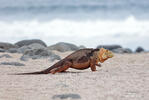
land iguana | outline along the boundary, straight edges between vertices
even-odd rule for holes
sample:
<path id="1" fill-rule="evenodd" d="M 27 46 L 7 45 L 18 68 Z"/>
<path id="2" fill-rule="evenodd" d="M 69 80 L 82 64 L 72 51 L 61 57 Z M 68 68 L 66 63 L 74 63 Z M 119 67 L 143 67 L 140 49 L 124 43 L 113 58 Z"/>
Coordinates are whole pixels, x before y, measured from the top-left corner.
<path id="1" fill-rule="evenodd" d="M 92 71 L 96 71 L 96 66 L 102 67 L 101 66 L 99 63 L 99 62 L 102 63 L 109 58 L 112 58 L 114 56 L 112 52 L 106 49 L 102 48 L 98 49 L 81 49 L 69 55 L 63 59 L 59 61 L 50 67 L 42 71 L 37 72 L 25 73 L 21 73 L 18 75 L 31 74 L 46 74 L 50 73 L 54 74 L 58 72 L 63 72 L 67 70 L 68 68 L 72 68 L 81 70 L 86 69 L 90 67 Z"/>

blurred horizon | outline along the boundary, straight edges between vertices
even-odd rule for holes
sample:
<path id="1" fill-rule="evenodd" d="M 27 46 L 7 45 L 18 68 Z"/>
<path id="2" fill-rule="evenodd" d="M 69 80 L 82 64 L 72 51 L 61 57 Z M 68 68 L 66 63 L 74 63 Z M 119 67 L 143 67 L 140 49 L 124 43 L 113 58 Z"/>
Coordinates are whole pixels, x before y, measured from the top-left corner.
<path id="1" fill-rule="evenodd" d="M 44 41 L 49 45 L 54 44 L 58 42 L 67 42 L 72 43 L 78 45 L 84 45 L 87 47 L 95 47 L 101 44 L 117 44 L 121 45 L 126 48 L 136 49 L 139 46 L 141 46 L 147 50 L 149 50 L 149 45 L 148 47 L 149 39 L 149 12 L 148 14 L 149 8 L 149 1 L 145 0 L 35 0 L 0 0 L 0 42 L 9 42 L 14 43 L 21 40 L 28 39 L 40 39 Z"/>

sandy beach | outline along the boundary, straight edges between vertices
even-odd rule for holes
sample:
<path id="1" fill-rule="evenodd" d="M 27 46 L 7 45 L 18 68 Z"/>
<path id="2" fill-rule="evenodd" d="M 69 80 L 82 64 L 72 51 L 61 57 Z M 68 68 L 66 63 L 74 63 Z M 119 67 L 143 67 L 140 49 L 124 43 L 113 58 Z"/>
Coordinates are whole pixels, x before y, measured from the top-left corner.
<path id="1" fill-rule="evenodd" d="M 10 75 L 15 73 L 30 72 L 39 71 L 49 67 L 51 65 L 58 61 L 58 60 L 51 62 L 47 59 L 41 59 L 25 61 L 21 61 L 20 58 L 22 54 L 13 53 L 0 53 L 0 55 L 4 54 L 8 54 L 13 58 L 0 58 L 0 62 L 14 62 L 12 61 L 19 62 L 25 64 L 25 66 L 0 65 L 0 100 L 53 100 L 57 99 L 70 100 L 74 99 L 87 100 L 149 100 L 149 53 L 127 54 L 116 54 L 112 59 L 108 59 L 105 63 L 103 63 L 101 68 L 97 67 L 97 71 L 92 73 L 90 69 L 82 70 L 68 69 L 67 73 L 59 73 L 54 75 L 50 74 L 44 75 Z M 56 95 L 68 95 L 70 94 L 74 94 L 80 97 L 72 97 L 60 98 Z M 62 57 L 65 57 L 72 52 L 59 53 L 61 52 L 54 52 Z"/>
<path id="2" fill-rule="evenodd" d="M 0 100 L 149 100 L 149 0 L 0 0 Z M 78 70 L 70 68 L 66 72 L 51 74 L 40 74 L 35 73 L 49 68 L 49 70 L 44 71 L 45 73 L 49 72 L 54 73 L 54 71 L 65 71 L 65 68 L 68 68 L 68 67 L 79 68 L 80 69 L 86 68 L 92 66 L 92 70 L 95 70 L 94 65 L 98 65 L 96 68 L 97 71 L 91 71 L 91 69 Z M 76 50 L 76 53 L 63 60 L 62 59 L 64 58 Z M 101 62 L 107 60 L 99 66 L 97 63 L 99 61 Z M 28 75 L 21 75 L 21 73 L 30 73 Z M 50 68 L 53 64 L 57 63 L 54 67 Z M 55 66 L 61 68 L 58 70 L 55 67 Z M 114 57 L 112 58 L 112 53 L 114 53 Z M 62 60 L 59 64 L 58 61 Z M 110 59 L 106 60 L 108 58 Z M 31 75 L 34 72 L 34 74 Z"/>

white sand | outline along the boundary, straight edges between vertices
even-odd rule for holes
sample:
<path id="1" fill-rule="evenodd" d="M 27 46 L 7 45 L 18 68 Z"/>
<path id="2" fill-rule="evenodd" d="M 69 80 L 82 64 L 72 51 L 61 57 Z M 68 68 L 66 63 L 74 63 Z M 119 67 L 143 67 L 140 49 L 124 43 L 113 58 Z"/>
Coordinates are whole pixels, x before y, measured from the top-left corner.
<path id="1" fill-rule="evenodd" d="M 68 73 L 59 73 L 54 75 L 50 74 L 46 75 L 9 75 L 7 74 L 15 73 L 28 72 L 39 71 L 49 67 L 51 65 L 55 63 L 57 61 L 51 62 L 49 62 L 48 59 L 30 60 L 26 62 L 20 61 L 19 59 L 21 55 L 19 54 L 8 54 L 14 57 L 12 58 L 0 58 L 0 62 L 9 61 L 7 62 L 16 61 L 22 63 L 23 63 L 27 66 L 18 66 L 0 65 L 0 100 L 52 100 L 52 97 L 57 94 L 67 94 L 72 93 L 77 94 L 81 96 L 81 100 L 149 100 L 149 53 L 142 53 L 140 54 L 124 54 L 122 55 L 118 54 L 113 58 L 108 60 L 104 63 L 103 63 L 101 68 L 96 67 L 98 71 L 94 72 L 91 72 L 90 69 L 79 71 L 81 70 L 70 69 L 69 68 Z M 63 57 L 67 55 L 72 52 L 63 53 L 55 52 L 61 55 Z M 0 55 L 4 54 L 5 53 L 0 53 Z M 71 100 L 71 98 L 68 98 L 68 100 Z"/>

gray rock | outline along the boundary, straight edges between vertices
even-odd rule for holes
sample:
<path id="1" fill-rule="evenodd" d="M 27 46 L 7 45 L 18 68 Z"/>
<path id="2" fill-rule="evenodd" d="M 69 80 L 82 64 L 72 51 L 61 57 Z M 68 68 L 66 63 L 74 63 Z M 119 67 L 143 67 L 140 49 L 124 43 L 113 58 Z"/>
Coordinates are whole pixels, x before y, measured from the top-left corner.
<path id="1" fill-rule="evenodd" d="M 49 57 L 49 61 L 60 60 L 61 60 L 60 56 L 56 55 L 52 55 Z"/>
<path id="2" fill-rule="evenodd" d="M 138 47 L 135 51 L 137 53 L 144 52 L 145 51 L 142 47 Z"/>
<path id="3" fill-rule="evenodd" d="M 35 43 L 40 44 L 45 47 L 47 47 L 47 46 L 42 40 L 36 39 L 33 39 L 29 40 L 23 40 L 16 43 L 14 44 L 20 47 L 28 45 Z"/>
<path id="4" fill-rule="evenodd" d="M 85 49 L 86 47 L 84 45 L 80 45 L 79 48 L 80 49 Z"/>
<path id="5" fill-rule="evenodd" d="M 13 58 L 11 56 L 7 54 L 4 54 L 0 56 L 0 58 L 6 57 L 7 58 Z"/>
<path id="6" fill-rule="evenodd" d="M 0 64 L 3 65 L 7 65 L 20 66 L 24 66 L 26 65 L 18 62 L 1 62 Z"/>
<path id="7" fill-rule="evenodd" d="M 1 48 L 0 47 L 0 52 L 5 52 L 5 50 Z"/>
<path id="8" fill-rule="evenodd" d="M 45 49 L 46 47 L 42 45 L 37 43 L 32 43 L 34 44 L 28 45 L 29 48 L 34 49 Z"/>
<path id="9" fill-rule="evenodd" d="M 119 54 L 126 53 L 132 53 L 132 50 L 128 48 L 119 48 L 111 50 L 115 53 L 121 53 Z"/>
<path id="10" fill-rule="evenodd" d="M 17 46 L 10 43 L 2 42 L 0 42 L 0 48 L 6 50 L 10 49 L 11 48 L 17 48 Z"/>
<path id="11" fill-rule="evenodd" d="M 23 61 L 28 61 L 29 57 L 24 55 L 22 56 L 21 56 L 20 60 Z"/>
<path id="12" fill-rule="evenodd" d="M 17 49 L 18 53 L 23 53 L 27 51 L 27 50 L 31 50 L 31 48 L 27 46 L 23 46 L 19 48 L 18 47 L 18 51 Z"/>
<path id="13" fill-rule="evenodd" d="M 119 45 L 98 45 L 97 48 L 104 48 L 112 51 L 112 50 L 120 48 L 123 48 Z"/>
<path id="14" fill-rule="evenodd" d="M 60 60 L 60 57 L 52 52 L 47 50 L 43 48 L 39 49 L 32 49 L 25 51 L 23 55 L 20 59 L 20 60 L 25 61 L 26 61 L 30 58 L 34 59 L 47 58 L 49 58 L 47 57 L 51 58 L 52 61 L 58 59 L 56 60 Z"/>
<path id="15" fill-rule="evenodd" d="M 52 53 L 47 51 L 48 50 L 42 49 L 31 49 L 33 50 L 29 50 L 24 53 L 24 55 L 33 56 L 41 56 L 46 57 L 52 55 Z"/>
<path id="16" fill-rule="evenodd" d="M 17 53 L 18 51 L 18 49 L 16 48 L 11 48 L 7 50 L 7 52 L 12 53 Z"/>
<path id="17" fill-rule="evenodd" d="M 29 45 L 23 46 L 19 48 L 18 48 L 17 52 L 18 50 L 18 53 L 25 53 L 27 51 L 37 49 L 46 49 L 43 45 L 35 43 Z"/>
<path id="18" fill-rule="evenodd" d="M 133 53 L 133 51 L 131 49 L 127 48 L 126 47 L 124 51 L 126 52 L 124 53 Z"/>
<path id="19" fill-rule="evenodd" d="M 78 94 L 62 94 L 58 95 L 55 95 L 51 98 L 54 99 L 69 99 L 67 98 L 72 99 L 81 99 L 81 96 Z"/>
<path id="20" fill-rule="evenodd" d="M 76 45 L 68 43 L 67 43 L 62 42 L 58 43 L 54 45 L 48 47 L 49 50 L 56 50 L 62 52 L 70 51 L 74 51 L 79 50 L 79 46 L 78 48 Z"/>

